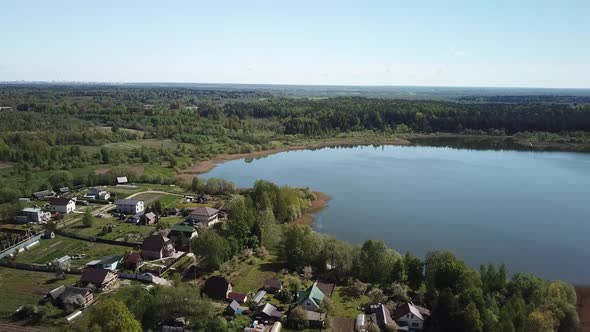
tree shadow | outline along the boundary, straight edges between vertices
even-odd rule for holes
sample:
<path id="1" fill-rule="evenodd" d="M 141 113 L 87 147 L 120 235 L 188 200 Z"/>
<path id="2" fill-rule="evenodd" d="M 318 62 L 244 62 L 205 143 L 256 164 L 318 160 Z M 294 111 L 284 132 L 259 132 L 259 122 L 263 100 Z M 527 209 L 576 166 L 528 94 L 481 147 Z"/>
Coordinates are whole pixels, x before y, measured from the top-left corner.
<path id="1" fill-rule="evenodd" d="M 47 280 L 43 283 L 47 285 L 49 284 L 53 284 L 58 282 L 61 281 L 62 281 L 63 283 L 64 279 L 56 277 Z"/>
<path id="2" fill-rule="evenodd" d="M 279 272 L 282 268 L 282 264 L 277 262 L 270 262 L 266 263 L 260 264 L 260 270 L 266 272 Z"/>

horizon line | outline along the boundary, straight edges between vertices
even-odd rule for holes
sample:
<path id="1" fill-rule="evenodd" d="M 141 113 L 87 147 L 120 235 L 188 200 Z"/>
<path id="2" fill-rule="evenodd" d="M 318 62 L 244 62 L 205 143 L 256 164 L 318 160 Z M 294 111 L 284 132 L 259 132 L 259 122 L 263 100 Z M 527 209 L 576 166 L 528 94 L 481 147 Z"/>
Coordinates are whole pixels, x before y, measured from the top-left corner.
<path id="1" fill-rule="evenodd" d="M 433 88 L 476 89 L 517 89 L 562 90 L 590 90 L 590 87 L 545 87 L 523 86 L 474 86 L 452 85 L 407 85 L 385 84 L 320 84 L 308 83 L 304 84 L 292 83 L 253 83 L 221 82 L 200 82 L 178 81 L 89 81 L 67 80 L 5 80 L 0 82 L 0 85 L 7 84 L 69 84 L 92 85 L 122 85 L 145 84 L 183 84 L 206 85 L 239 85 L 262 86 L 283 86 L 306 87 L 349 87 L 372 88 Z"/>

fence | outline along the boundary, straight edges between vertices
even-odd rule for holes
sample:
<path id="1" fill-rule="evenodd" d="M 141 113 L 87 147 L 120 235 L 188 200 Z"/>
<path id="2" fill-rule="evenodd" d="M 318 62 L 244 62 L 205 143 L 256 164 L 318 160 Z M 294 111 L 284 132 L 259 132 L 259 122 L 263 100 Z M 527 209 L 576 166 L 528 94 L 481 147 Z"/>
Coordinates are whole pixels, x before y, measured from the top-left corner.
<path id="1" fill-rule="evenodd" d="M 101 243 L 115 245 L 128 247 L 135 248 L 141 246 L 141 243 L 137 243 L 121 241 L 111 240 L 95 237 L 88 237 L 68 232 L 61 230 L 56 230 L 55 233 L 63 236 L 80 240 L 84 241 Z"/>
<path id="2" fill-rule="evenodd" d="M 1 259 L 10 255 L 34 243 L 39 241 L 43 235 L 42 233 L 31 237 L 25 240 L 20 242 L 13 246 L 1 252 L 0 253 L 0 259 Z"/>
<path id="3" fill-rule="evenodd" d="M 57 269 L 57 267 L 49 265 L 43 264 L 31 264 L 23 263 L 12 261 L 0 260 L 0 266 L 23 270 L 35 271 L 40 272 L 55 272 Z M 71 274 L 75 274 L 79 275 L 83 272 L 79 269 L 73 269 L 64 272 Z"/>

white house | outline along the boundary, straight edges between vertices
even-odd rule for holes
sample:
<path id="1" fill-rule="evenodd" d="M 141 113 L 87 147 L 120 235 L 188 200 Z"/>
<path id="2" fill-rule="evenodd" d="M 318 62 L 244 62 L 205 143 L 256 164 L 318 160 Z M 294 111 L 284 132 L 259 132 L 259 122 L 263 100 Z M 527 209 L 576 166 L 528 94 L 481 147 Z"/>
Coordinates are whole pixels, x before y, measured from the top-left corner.
<path id="1" fill-rule="evenodd" d="M 50 213 L 44 212 L 38 208 L 23 208 L 18 214 L 15 218 L 15 223 L 29 223 L 27 222 L 42 223 L 47 222 L 50 218 Z"/>
<path id="2" fill-rule="evenodd" d="M 192 222 L 196 223 L 200 223 L 207 227 L 209 227 L 219 222 L 219 210 L 209 207 L 200 207 L 191 211 L 187 219 Z"/>
<path id="3" fill-rule="evenodd" d="M 424 326 L 424 321 L 430 314 L 429 310 L 421 307 L 417 306 L 410 302 L 411 303 L 406 303 L 398 307 L 392 314 L 392 316 L 399 326 L 407 326 L 410 331 L 418 330 L 422 330 Z"/>
<path id="4" fill-rule="evenodd" d="M 124 177 L 117 177 L 117 184 L 127 184 L 128 182 L 128 181 L 127 177 L 123 176 Z"/>
<path id="5" fill-rule="evenodd" d="M 120 213 L 131 214 L 136 214 L 140 212 L 144 211 L 144 201 L 140 200 L 126 199 L 120 199 L 115 201 L 116 207 L 116 212 Z"/>
<path id="6" fill-rule="evenodd" d="M 63 214 L 67 214 L 72 212 L 75 211 L 76 204 L 74 200 L 68 198 L 62 197 L 57 197 L 59 198 L 54 198 L 50 199 L 50 210 L 53 212 L 58 212 Z"/>

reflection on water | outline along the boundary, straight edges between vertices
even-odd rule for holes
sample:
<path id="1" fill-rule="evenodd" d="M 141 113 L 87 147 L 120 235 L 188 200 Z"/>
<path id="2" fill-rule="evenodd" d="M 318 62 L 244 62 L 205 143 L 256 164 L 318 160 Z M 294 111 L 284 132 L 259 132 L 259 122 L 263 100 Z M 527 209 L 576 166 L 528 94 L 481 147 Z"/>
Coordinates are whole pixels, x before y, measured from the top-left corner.
<path id="1" fill-rule="evenodd" d="M 450 249 L 476 268 L 480 263 L 505 262 L 511 270 L 532 272 L 551 279 L 561 279 L 576 283 L 590 283 L 590 266 L 582 263 L 590 260 L 590 246 L 586 245 L 586 238 L 590 231 L 590 154 L 554 152 L 472 150 L 436 147 L 406 146 L 349 146 L 300 151 L 289 151 L 246 162 L 239 160 L 225 162 L 204 176 L 232 179 L 240 187 L 251 186 L 256 179 L 264 179 L 278 183 L 311 188 L 328 193 L 332 198 L 328 208 L 317 213 L 315 226 L 318 230 L 358 245 L 367 239 L 381 239 L 400 252 L 410 251 L 422 256 L 429 250 Z M 468 147 L 474 149 L 480 142 L 476 140 Z"/>

